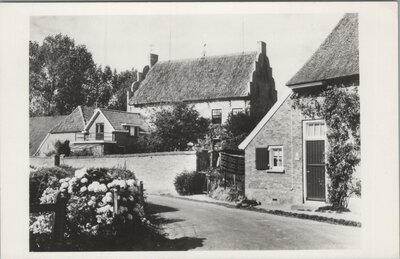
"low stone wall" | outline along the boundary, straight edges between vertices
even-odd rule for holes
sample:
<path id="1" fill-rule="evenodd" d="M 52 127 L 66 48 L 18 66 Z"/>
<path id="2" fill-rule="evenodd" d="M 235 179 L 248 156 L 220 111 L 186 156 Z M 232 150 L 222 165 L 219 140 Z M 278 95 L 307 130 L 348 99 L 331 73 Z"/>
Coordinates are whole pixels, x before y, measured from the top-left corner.
<path id="1" fill-rule="evenodd" d="M 126 168 L 133 171 L 138 179 L 144 181 L 144 187 L 147 193 L 164 193 L 176 194 L 173 182 L 176 175 L 184 170 L 196 170 L 197 156 L 195 151 L 186 151 L 184 152 L 165 152 L 140 154 L 118 155 L 109 155 L 98 157 L 87 156 L 77 157 L 66 157 L 60 159 L 60 164 L 68 165 L 76 168 L 89 167 L 119 167 Z M 35 166 L 54 166 L 54 157 L 30 157 L 30 165 Z"/>

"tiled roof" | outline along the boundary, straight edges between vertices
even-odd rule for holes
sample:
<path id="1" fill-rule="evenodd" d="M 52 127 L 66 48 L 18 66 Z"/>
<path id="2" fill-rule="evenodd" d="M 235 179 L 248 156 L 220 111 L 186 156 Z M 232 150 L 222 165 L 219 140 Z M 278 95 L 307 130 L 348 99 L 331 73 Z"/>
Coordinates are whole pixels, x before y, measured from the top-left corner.
<path id="1" fill-rule="evenodd" d="M 248 84 L 255 68 L 255 64 L 257 57 L 257 52 L 244 53 L 227 55 L 205 57 L 193 59 L 175 60 L 158 62 L 151 68 L 146 77 L 140 84 L 138 89 L 130 100 L 130 104 L 165 103 L 183 101 L 203 100 L 223 98 L 242 97 L 248 96 Z"/>
<path id="2" fill-rule="evenodd" d="M 346 14 L 344 16 L 318 49 L 304 65 L 287 84 L 289 86 L 326 80 L 349 76 L 358 75 L 359 73 L 359 56 L 358 23 L 358 14 Z"/>
<path id="3" fill-rule="evenodd" d="M 68 116 L 47 116 L 43 117 L 31 117 L 29 120 L 29 152 L 31 156 L 35 154 L 41 143 L 52 128 L 62 121 L 62 120 L 66 118 Z"/>
<path id="4" fill-rule="evenodd" d="M 115 130 L 124 130 L 123 125 L 124 124 L 128 124 L 140 127 L 142 130 L 147 131 L 149 130 L 148 125 L 140 114 L 127 112 L 116 110 L 112 110 L 103 108 L 99 108 L 99 109 L 104 115 L 112 125 Z"/>
<path id="5" fill-rule="evenodd" d="M 93 115 L 94 109 L 93 107 L 82 106 L 78 106 L 77 108 L 55 127 L 52 129 L 50 133 L 58 133 L 75 132 L 79 132 L 83 130 L 85 126 L 85 125 L 91 117 Z"/>

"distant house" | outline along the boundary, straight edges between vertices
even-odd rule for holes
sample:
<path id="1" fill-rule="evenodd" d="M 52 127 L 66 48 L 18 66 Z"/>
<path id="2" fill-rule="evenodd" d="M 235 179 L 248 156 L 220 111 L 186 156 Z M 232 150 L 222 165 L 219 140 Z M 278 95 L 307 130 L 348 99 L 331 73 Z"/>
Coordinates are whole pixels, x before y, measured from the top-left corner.
<path id="1" fill-rule="evenodd" d="M 43 116 L 41 117 L 33 117 L 29 118 L 29 152 L 30 156 L 41 154 L 45 155 L 43 154 L 50 148 L 49 142 L 46 143 L 50 130 L 68 116 Z"/>
<path id="2" fill-rule="evenodd" d="M 134 141 L 140 134 L 144 134 L 149 131 L 148 125 L 140 114 L 101 108 L 94 109 L 94 111 L 90 119 L 86 123 L 82 131 L 76 134 L 75 141 L 72 142 L 72 149 L 77 150 L 90 149 L 94 155 L 99 155 L 129 152 L 129 148 L 131 148 L 134 143 Z"/>
<path id="3" fill-rule="evenodd" d="M 83 106 L 78 106 L 69 115 L 65 116 L 55 116 L 58 117 L 62 117 L 52 127 L 45 129 L 47 130 L 45 138 L 43 138 L 40 145 L 32 155 L 37 156 L 44 156 L 50 152 L 54 150 L 54 145 L 58 140 L 63 142 L 67 140 L 71 142 L 75 141 L 77 133 L 82 132 L 88 120 L 93 114 L 94 108 Z M 30 131 L 34 131 L 33 127 Z"/>
<path id="4" fill-rule="evenodd" d="M 284 203 L 295 204 L 308 203 L 312 201 L 327 202 L 327 177 L 325 171 L 325 153 L 327 149 L 326 128 L 324 120 L 312 120 L 304 116 L 299 110 L 292 107 L 292 102 L 290 95 L 295 92 L 304 92 L 323 91 L 327 86 L 354 87 L 359 86 L 358 14 L 346 14 L 318 49 L 304 65 L 287 84 L 292 93 L 280 99 L 271 109 L 251 133 L 238 147 L 245 150 L 245 191 L 248 198 L 258 200 L 265 204 L 274 203 Z"/>
<path id="5" fill-rule="evenodd" d="M 150 54 L 150 65 L 145 67 L 142 73 L 138 73 L 138 81 L 132 84 L 127 100 L 127 111 L 143 114 L 147 118 L 162 108 L 169 107 L 172 103 L 183 102 L 192 104 L 202 117 L 209 118 L 215 124 L 221 124 L 225 122 L 229 113 L 236 113 L 243 112 L 248 109 L 251 115 L 261 119 L 277 100 L 277 94 L 271 68 L 266 53 L 266 46 L 265 42 L 258 42 L 258 51 L 218 56 L 205 56 L 200 58 L 164 61 L 158 62 L 158 55 Z"/>

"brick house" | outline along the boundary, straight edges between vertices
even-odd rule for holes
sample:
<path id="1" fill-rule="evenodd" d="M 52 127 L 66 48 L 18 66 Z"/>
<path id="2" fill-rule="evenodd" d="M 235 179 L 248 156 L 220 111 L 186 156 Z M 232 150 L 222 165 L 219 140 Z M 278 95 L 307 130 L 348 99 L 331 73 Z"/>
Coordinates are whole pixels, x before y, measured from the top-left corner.
<path id="1" fill-rule="evenodd" d="M 199 112 L 201 116 L 209 119 L 216 124 L 221 124 L 225 122 L 229 113 L 236 113 L 248 110 L 253 117 L 261 119 L 277 100 L 277 94 L 271 68 L 266 53 L 266 46 L 265 42 L 258 42 L 258 51 L 217 56 L 205 56 L 200 58 L 164 61 L 158 62 L 158 56 L 150 53 L 150 65 L 144 67 L 143 72 L 138 73 L 138 81 L 133 83 L 127 94 L 127 111 L 141 114 L 148 118 L 160 109 L 168 107 L 173 103 L 182 102 L 193 104 L 195 109 Z"/>
<path id="2" fill-rule="evenodd" d="M 325 170 L 325 156 L 327 145 L 325 124 L 323 120 L 312 120 L 306 117 L 297 109 L 293 109 L 291 97 L 292 93 L 306 91 L 323 91 L 328 86 L 336 86 L 352 88 L 359 86 L 358 18 L 357 14 L 346 14 L 340 21 L 318 49 L 286 85 L 292 90 L 290 94 L 280 99 L 271 109 L 246 139 L 238 147 L 245 150 L 245 191 L 248 198 L 257 200 L 265 204 L 308 204 L 327 201 L 327 184 L 328 180 Z"/>

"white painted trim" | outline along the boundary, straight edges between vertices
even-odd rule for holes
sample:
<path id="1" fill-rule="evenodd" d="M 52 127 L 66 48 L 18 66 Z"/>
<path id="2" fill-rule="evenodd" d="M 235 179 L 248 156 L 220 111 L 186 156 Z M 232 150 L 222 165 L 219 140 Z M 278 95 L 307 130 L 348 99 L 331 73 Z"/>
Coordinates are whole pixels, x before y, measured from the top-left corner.
<path id="1" fill-rule="evenodd" d="M 83 112 L 81 105 L 78 106 L 78 107 L 80 111 L 80 115 L 81 114 L 84 127 L 86 126 L 86 124 Z"/>
<path id="2" fill-rule="evenodd" d="M 325 163 L 326 165 L 327 157 L 327 142 L 328 144 L 326 132 L 327 132 L 326 126 L 326 122 L 325 121 L 321 119 L 316 119 L 318 120 L 303 120 L 302 123 L 302 132 L 303 138 L 302 142 L 303 146 L 303 180 L 304 178 L 303 185 L 303 191 L 304 203 L 315 202 L 322 203 L 326 203 L 328 199 L 328 179 L 325 166 L 325 200 L 323 201 L 314 201 L 307 200 L 307 184 L 306 163 L 306 141 L 309 140 L 322 140 L 324 141 Z M 307 137 L 306 134 L 306 124 L 311 123 L 321 123 L 321 122 L 325 124 L 325 134 L 324 136 L 316 137 Z"/>
<path id="3" fill-rule="evenodd" d="M 270 171 L 282 171 L 283 173 L 285 164 L 284 157 L 284 149 L 283 145 L 270 145 L 269 147 L 268 145 L 269 157 Z M 273 164 L 273 155 L 271 151 L 271 149 L 275 149 L 273 148 L 281 148 L 282 150 L 282 166 L 280 167 L 274 167 Z"/>
<path id="4" fill-rule="evenodd" d="M 47 133 L 47 134 L 40 144 L 39 146 L 33 155 L 33 156 L 37 156 L 36 155 L 39 151 L 49 136 L 50 134 L 51 133 Z"/>
<path id="5" fill-rule="evenodd" d="M 287 85 L 289 88 L 294 89 L 304 88 L 309 87 L 316 86 L 320 86 L 324 85 L 324 82 L 318 81 L 320 82 L 315 82 L 307 83 L 296 85 Z"/>
<path id="6" fill-rule="evenodd" d="M 70 143 L 73 144 L 86 144 L 101 143 L 113 143 L 113 144 L 117 143 L 116 141 L 100 140 L 93 140 L 91 141 L 77 141 Z"/>
<path id="7" fill-rule="evenodd" d="M 276 102 L 271 108 L 268 112 L 263 118 L 257 125 L 253 130 L 238 147 L 243 150 L 244 149 L 246 148 L 258 133 L 262 128 L 271 118 L 281 106 L 287 99 L 287 98 L 291 96 L 292 93 L 289 93 L 281 99 Z"/>

